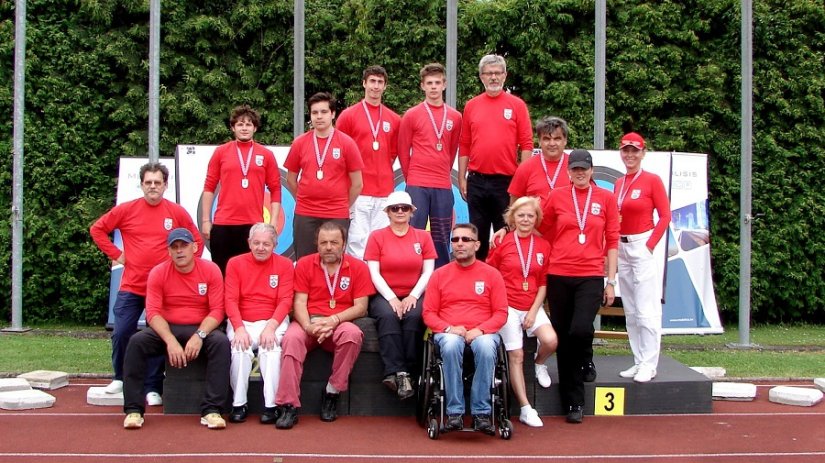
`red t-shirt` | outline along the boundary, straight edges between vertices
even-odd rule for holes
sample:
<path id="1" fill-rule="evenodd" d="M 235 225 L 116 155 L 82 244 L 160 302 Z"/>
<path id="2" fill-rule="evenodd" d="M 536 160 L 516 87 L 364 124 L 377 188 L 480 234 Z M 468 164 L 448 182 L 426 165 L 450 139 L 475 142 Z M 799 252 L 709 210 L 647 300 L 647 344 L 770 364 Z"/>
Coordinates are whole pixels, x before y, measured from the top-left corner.
<path id="1" fill-rule="evenodd" d="M 362 261 L 352 256 L 344 254 L 337 282 L 335 282 L 334 290 L 335 308 L 330 307 L 330 294 L 324 274 L 327 270 L 321 266 L 319 253 L 315 253 L 301 258 L 297 263 L 295 271 L 294 289 L 296 293 L 307 293 L 307 308 L 310 316 L 330 316 L 343 311 L 353 306 L 355 299 L 371 295 L 375 293 L 367 265 Z M 329 275 L 329 280 L 332 284 L 335 275 Z"/>
<path id="2" fill-rule="evenodd" d="M 281 190 L 280 171 L 273 152 L 256 142 L 240 142 L 232 141 L 217 147 L 209 162 L 203 191 L 214 192 L 220 182 L 221 187 L 218 194 L 217 207 L 212 221 L 216 224 L 225 225 L 236 225 L 253 224 L 262 221 L 264 210 L 269 204 L 263 205 L 265 186 L 270 190 L 270 202 L 281 202 Z M 243 189 L 242 182 L 244 177 L 241 163 L 238 157 L 238 149 L 245 164 L 251 146 L 252 152 L 247 173 L 248 187 Z"/>
<path id="3" fill-rule="evenodd" d="M 370 114 L 372 125 L 366 115 L 362 101 L 341 112 L 337 119 L 336 129 L 350 136 L 356 143 L 360 151 L 364 166 L 362 171 L 363 183 L 362 195 L 366 196 L 387 197 L 394 189 L 393 163 L 397 157 L 397 137 L 401 120 L 400 116 L 384 105 L 374 106 L 365 102 Z M 379 145 L 378 150 L 373 150 L 373 143 L 376 139 Z M 378 127 L 377 138 L 373 137 L 372 129 Z"/>
<path id="4" fill-rule="evenodd" d="M 401 121 L 401 126 L 398 137 L 398 155 L 406 183 L 413 186 L 433 188 L 444 188 L 448 189 L 452 187 L 451 174 L 458 148 L 462 122 L 462 114 L 445 104 L 437 107 L 423 102 L 407 110 Z M 445 108 L 448 113 L 441 139 L 442 150 L 437 150 L 438 138 L 432 120 L 435 120 L 435 126 L 440 130 Z M 431 121 L 424 105 L 428 105 L 434 116 Z"/>
<path id="5" fill-rule="evenodd" d="M 613 188 L 615 193 L 618 206 L 619 194 L 623 191 L 624 197 L 621 205 L 620 222 L 620 235 L 632 235 L 642 233 L 654 229 L 646 243 L 648 248 L 653 249 L 665 233 L 671 220 L 671 214 L 668 197 L 660 176 L 642 170 L 640 176 L 633 182 L 634 174 L 629 174 L 617 181 Z M 655 208 L 660 218 L 654 228 L 653 219 L 653 212 Z"/>
<path id="6" fill-rule="evenodd" d="M 523 100 L 506 92 L 502 92 L 493 98 L 485 92 L 468 101 L 464 108 L 460 147 L 460 157 L 469 156 L 468 170 L 485 174 L 515 175 L 520 151 L 533 150 L 532 125 L 527 107 Z"/>
<path id="7" fill-rule="evenodd" d="M 118 228 L 121 233 L 126 261 L 120 287 L 120 291 L 126 291 L 142 296 L 146 294 L 146 286 L 149 272 L 157 265 L 170 259 L 166 242 L 169 232 L 176 228 L 187 228 L 195 238 L 198 246 L 196 255 L 200 256 L 203 251 L 203 242 L 196 226 L 184 208 L 176 203 L 164 199 L 156 205 L 152 206 L 143 197 L 116 206 L 97 220 L 90 229 L 90 233 L 95 243 L 110 259 L 115 260 L 120 256 L 121 250 L 112 243 L 108 235 Z"/>
<path id="8" fill-rule="evenodd" d="M 224 304 L 224 288 L 222 275 L 217 265 L 212 262 L 196 257 L 193 270 L 188 273 L 180 273 L 170 259 L 152 269 L 148 278 L 146 301 L 146 317 L 147 323 L 159 315 L 170 324 L 183 325 L 198 325 L 209 315 L 220 323 L 225 317 Z"/>
<path id="9" fill-rule="evenodd" d="M 292 261 L 282 256 L 274 254 L 266 261 L 260 262 L 255 259 L 254 255 L 250 252 L 232 258 L 227 262 L 225 282 L 225 307 L 227 317 L 235 329 L 243 326 L 243 321 L 251 322 L 272 319 L 280 324 L 291 310 L 293 299 L 293 279 L 294 269 Z"/>
<path id="10" fill-rule="evenodd" d="M 508 306 L 505 284 L 501 275 L 496 269 L 483 262 L 476 260 L 469 266 L 463 267 L 454 261 L 435 270 L 428 283 L 422 316 L 425 324 L 436 333 L 441 333 L 449 326 L 463 326 L 468 330 L 479 328 L 486 334 L 498 332 L 507 320 Z"/>
<path id="11" fill-rule="evenodd" d="M 548 265 L 551 247 L 547 240 L 533 234 L 534 241 L 532 254 L 530 258 L 527 278 L 528 290 L 524 289 L 523 285 L 525 281 L 521 262 L 515 242 L 516 232 L 511 232 L 505 236 L 502 243 L 491 250 L 487 258 L 487 263 L 497 269 L 501 273 L 505 283 L 509 306 L 524 311 L 529 310 L 534 302 L 539 288 L 546 285 L 546 276 L 549 269 Z M 518 238 L 521 245 L 523 259 L 528 259 L 530 244 L 530 237 Z"/>
<path id="12" fill-rule="evenodd" d="M 314 129 L 296 138 L 292 144 L 284 164 L 285 168 L 294 173 L 300 173 L 297 191 L 295 213 L 304 216 L 327 218 L 349 218 L 349 190 L 351 186 L 350 173 L 362 170 L 364 166 L 358 147 L 352 138 L 339 130 L 334 130 L 322 165 L 323 177 L 320 181 L 316 175 L 319 169 L 314 148 Z M 322 154 L 329 138 L 318 138 L 319 155 Z"/>
<path id="13" fill-rule="evenodd" d="M 551 274 L 565 276 L 604 276 L 605 270 L 604 259 L 608 249 L 618 249 L 619 231 L 618 215 L 615 196 L 609 191 L 591 183 L 592 195 L 589 207 L 585 210 L 586 199 L 588 190 L 570 186 L 556 189 L 551 192 L 548 201 L 543 207 L 543 218 L 542 225 L 544 238 L 550 242 L 552 247 L 549 262 Z M 585 233 L 585 244 L 580 244 L 579 239 L 580 231 L 572 197 L 571 190 L 575 190 L 577 197 L 579 213 L 586 212 Z"/>
<path id="14" fill-rule="evenodd" d="M 568 159 L 568 155 L 564 153 L 560 160 L 554 162 L 546 161 L 542 164 L 543 155 L 540 153 L 533 156 L 518 166 L 508 189 L 508 193 L 515 197 L 536 196 L 545 200 L 551 191 L 550 183 L 553 179 L 558 167 L 558 175 L 555 179 L 555 188 L 559 188 L 565 186 L 570 185 L 569 175 L 567 171 Z M 548 168 L 545 174 L 544 165 Z"/>
<path id="15" fill-rule="evenodd" d="M 371 233 L 368 239 L 364 255 L 364 261 L 375 261 L 379 263 L 381 275 L 396 295 L 402 298 L 409 294 L 420 278 L 423 268 L 423 262 L 427 259 L 435 259 L 437 255 L 430 233 L 410 226 L 405 236 L 397 236 L 390 227 L 382 228 Z"/>

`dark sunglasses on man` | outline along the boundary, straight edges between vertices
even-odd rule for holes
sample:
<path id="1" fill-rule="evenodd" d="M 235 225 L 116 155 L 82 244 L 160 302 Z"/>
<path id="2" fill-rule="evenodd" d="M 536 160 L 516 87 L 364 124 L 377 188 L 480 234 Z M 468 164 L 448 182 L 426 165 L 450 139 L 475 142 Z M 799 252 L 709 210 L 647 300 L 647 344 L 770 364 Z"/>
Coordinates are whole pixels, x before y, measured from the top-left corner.
<path id="1" fill-rule="evenodd" d="M 467 243 L 477 241 L 477 240 L 467 236 L 463 236 L 459 237 L 455 236 L 450 238 L 451 243 L 458 243 L 459 241 Z"/>

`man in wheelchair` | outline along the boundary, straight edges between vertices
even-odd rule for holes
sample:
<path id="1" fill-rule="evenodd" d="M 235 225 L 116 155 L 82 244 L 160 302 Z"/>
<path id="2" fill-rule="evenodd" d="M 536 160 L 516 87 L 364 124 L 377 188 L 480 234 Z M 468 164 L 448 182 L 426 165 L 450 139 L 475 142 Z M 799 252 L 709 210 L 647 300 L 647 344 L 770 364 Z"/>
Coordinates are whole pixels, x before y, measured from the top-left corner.
<path id="1" fill-rule="evenodd" d="M 477 228 L 471 224 L 456 224 L 452 231 L 451 243 L 454 261 L 438 269 L 433 273 L 426 290 L 427 296 L 422 313 L 424 322 L 434 332 L 434 340 L 440 350 L 443 364 L 447 419 L 445 427 L 446 431 L 463 429 L 465 405 L 463 379 L 463 357 L 466 345 L 470 345 L 475 363 L 475 369 L 471 389 L 471 410 L 474 430 L 493 435 L 496 431 L 491 417 L 492 407 L 491 390 L 500 339 L 497 333 L 507 319 L 507 302 L 505 285 L 502 277 L 496 269 L 476 259 L 475 254 L 479 247 Z"/>

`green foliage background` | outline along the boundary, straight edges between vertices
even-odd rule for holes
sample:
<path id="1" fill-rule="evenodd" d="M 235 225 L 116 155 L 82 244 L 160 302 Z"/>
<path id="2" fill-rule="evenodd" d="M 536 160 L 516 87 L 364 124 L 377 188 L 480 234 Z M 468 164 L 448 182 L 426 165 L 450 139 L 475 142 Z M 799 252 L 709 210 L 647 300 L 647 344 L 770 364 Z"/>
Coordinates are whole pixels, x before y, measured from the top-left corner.
<path id="1" fill-rule="evenodd" d="M 148 4 L 145 0 L 28 0 L 26 91 L 24 316 L 27 321 L 59 320 L 89 323 L 104 320 L 108 285 L 107 260 L 92 244 L 87 227 L 113 204 L 118 156 L 144 156 L 147 150 Z M 709 152 L 713 265 L 718 301 L 724 317 L 734 320 L 738 302 L 740 20 L 738 0 L 610 0 L 608 13 L 607 140 L 610 145 L 629 127 L 646 134 L 653 149 Z M 825 7 L 822 0 L 759 0 L 754 3 L 754 118 L 753 211 L 761 215 L 753 226 L 753 319 L 760 321 L 825 321 L 823 180 L 818 168 L 825 152 Z M 161 63 L 161 155 L 170 156 L 179 143 L 215 144 L 228 140 L 227 113 L 236 104 L 247 102 L 263 112 L 260 141 L 287 145 L 292 139 L 292 3 L 274 0 L 235 3 L 207 0 L 198 2 L 163 2 Z M 534 118 L 554 113 L 571 123 L 570 147 L 592 147 L 594 2 L 590 0 L 463 0 L 459 2 L 459 68 L 457 80 L 459 108 L 482 89 L 476 77 L 478 58 L 489 51 L 508 56 L 508 87 L 527 101 Z M 416 71 L 425 63 L 445 60 L 445 2 L 421 0 L 308 0 L 306 4 L 306 93 L 329 89 L 347 106 L 361 98 L 360 71 L 369 64 L 382 63 L 391 74 L 386 103 L 400 112 L 421 100 Z M 0 121 L 0 185 L 0 204 L 11 204 L 14 1 L 0 1 L 0 112 L 9 116 Z M 10 275 L 11 229 L 9 212 L 0 217 L 0 275 Z M 0 301 L 0 317 L 10 319 L 10 296 Z M 10 278 L 0 278 L 0 293 L 10 295 Z"/>

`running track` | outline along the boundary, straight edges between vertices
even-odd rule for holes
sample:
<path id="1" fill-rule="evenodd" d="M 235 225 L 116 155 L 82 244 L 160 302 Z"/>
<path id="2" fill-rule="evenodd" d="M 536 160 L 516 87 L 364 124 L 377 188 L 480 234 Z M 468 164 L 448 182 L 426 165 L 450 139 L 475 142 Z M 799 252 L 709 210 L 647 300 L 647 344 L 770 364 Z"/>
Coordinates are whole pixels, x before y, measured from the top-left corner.
<path id="1" fill-rule="evenodd" d="M 713 413 L 705 415 L 653 415 L 614 417 L 586 417 L 583 425 L 569 425 L 560 417 L 544 417 L 545 426 L 539 429 L 529 428 L 516 421 L 513 439 L 509 441 L 474 433 L 449 433 L 432 442 L 412 417 L 342 417 L 333 423 L 323 423 L 315 416 L 301 416 L 299 424 L 292 430 L 283 431 L 259 424 L 255 415 L 245 424 L 230 424 L 224 431 L 211 431 L 199 425 L 197 416 L 164 416 L 160 408 L 149 409 L 143 429 L 128 431 L 122 428 L 123 415 L 119 407 L 90 406 L 85 403 L 86 389 L 92 385 L 102 385 L 104 381 L 76 379 L 67 387 L 51 392 L 57 399 L 55 406 L 48 409 L 15 412 L 0 410 L 0 463 L 55 462 L 83 463 L 133 460 L 138 463 L 159 462 L 236 463 L 267 462 L 282 463 L 331 462 L 543 462 L 750 462 L 825 462 L 825 403 L 809 408 L 778 405 L 767 401 L 769 384 L 759 383 L 757 400 L 753 402 L 714 402 Z"/>

